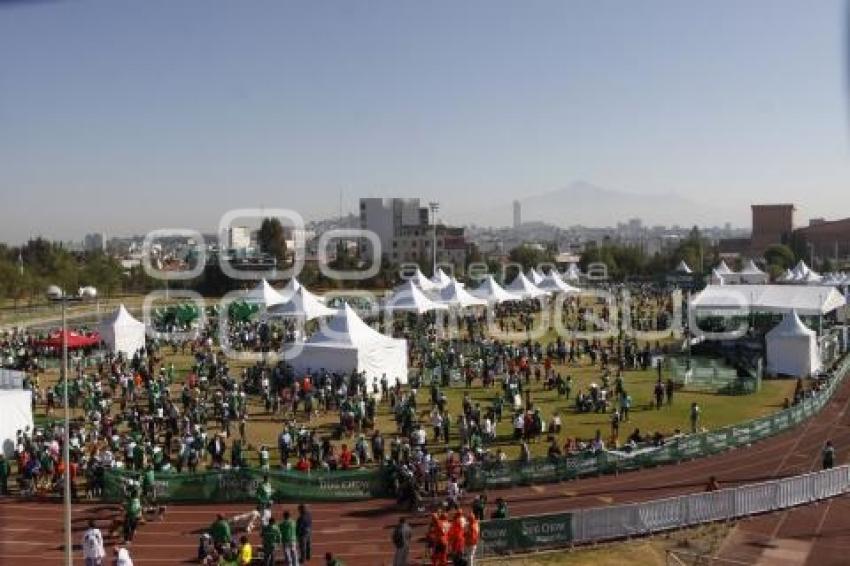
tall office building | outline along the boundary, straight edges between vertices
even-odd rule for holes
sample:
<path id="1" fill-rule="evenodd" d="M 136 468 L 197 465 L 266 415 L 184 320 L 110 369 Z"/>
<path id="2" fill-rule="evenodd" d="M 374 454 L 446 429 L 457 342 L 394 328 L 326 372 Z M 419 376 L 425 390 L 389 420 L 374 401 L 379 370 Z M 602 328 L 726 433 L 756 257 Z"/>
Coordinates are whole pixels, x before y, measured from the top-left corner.
<path id="1" fill-rule="evenodd" d="M 106 234 L 101 232 L 99 233 L 93 233 L 85 235 L 83 242 L 83 247 L 85 251 L 106 251 Z"/>
<path id="2" fill-rule="evenodd" d="M 519 227 L 522 223 L 521 212 L 521 203 L 516 199 L 513 203 L 513 228 L 515 229 Z"/>

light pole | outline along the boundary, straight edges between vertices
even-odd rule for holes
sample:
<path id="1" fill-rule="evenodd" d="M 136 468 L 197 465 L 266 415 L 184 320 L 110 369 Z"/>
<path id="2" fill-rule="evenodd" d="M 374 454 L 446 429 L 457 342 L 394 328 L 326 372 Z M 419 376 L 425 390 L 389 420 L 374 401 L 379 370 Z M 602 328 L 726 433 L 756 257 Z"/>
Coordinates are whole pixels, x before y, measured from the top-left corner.
<path id="1" fill-rule="evenodd" d="M 67 355 L 68 351 L 66 310 L 67 298 L 63 291 L 60 297 L 62 312 L 62 365 L 64 416 L 63 458 L 64 464 L 64 504 L 65 566 L 73 566 L 73 551 L 71 521 L 72 517 L 70 455 L 70 417 L 68 387 L 68 372 Z"/>
<path id="2" fill-rule="evenodd" d="M 433 229 L 433 262 L 432 275 L 436 275 L 437 267 L 437 233 L 436 214 L 439 209 L 439 203 L 435 201 L 431 201 L 429 204 L 430 212 L 431 210 Z"/>

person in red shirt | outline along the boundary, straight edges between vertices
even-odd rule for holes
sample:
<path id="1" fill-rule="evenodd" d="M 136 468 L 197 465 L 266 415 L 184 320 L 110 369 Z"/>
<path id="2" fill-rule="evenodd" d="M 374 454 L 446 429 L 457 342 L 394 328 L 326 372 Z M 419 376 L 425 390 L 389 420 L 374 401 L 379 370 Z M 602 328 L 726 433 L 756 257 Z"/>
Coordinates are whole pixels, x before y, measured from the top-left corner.
<path id="1" fill-rule="evenodd" d="M 448 566 L 449 534 L 451 527 L 451 523 L 445 511 L 441 511 L 438 516 L 436 524 L 436 542 L 434 550 L 432 554 L 432 566 Z"/>
<path id="2" fill-rule="evenodd" d="M 461 560 L 465 555 L 465 544 L 467 521 L 462 511 L 458 509 L 455 513 L 454 517 L 450 524 L 449 535 L 448 539 L 450 553 L 454 560 Z"/>
<path id="3" fill-rule="evenodd" d="M 307 457 L 302 455 L 299 459 L 296 465 L 296 470 L 303 472 L 309 472 L 311 468 L 310 462 Z"/>
<path id="4" fill-rule="evenodd" d="M 343 444 L 341 450 L 339 459 L 341 470 L 347 470 L 350 468 L 352 459 L 352 453 L 346 444 Z"/>

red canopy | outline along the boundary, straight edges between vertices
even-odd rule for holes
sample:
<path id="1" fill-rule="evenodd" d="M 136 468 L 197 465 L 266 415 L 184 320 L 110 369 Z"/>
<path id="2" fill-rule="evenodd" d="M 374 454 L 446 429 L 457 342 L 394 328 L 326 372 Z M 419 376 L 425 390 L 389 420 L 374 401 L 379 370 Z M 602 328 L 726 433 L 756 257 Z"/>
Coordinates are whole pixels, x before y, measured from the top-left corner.
<path id="1" fill-rule="evenodd" d="M 72 331 L 67 331 L 67 345 L 68 349 L 77 349 L 96 346 L 102 341 L 98 333 L 87 335 Z M 60 331 L 51 335 L 46 339 L 38 341 L 37 345 L 45 347 L 62 348 L 63 344 L 63 332 Z"/>

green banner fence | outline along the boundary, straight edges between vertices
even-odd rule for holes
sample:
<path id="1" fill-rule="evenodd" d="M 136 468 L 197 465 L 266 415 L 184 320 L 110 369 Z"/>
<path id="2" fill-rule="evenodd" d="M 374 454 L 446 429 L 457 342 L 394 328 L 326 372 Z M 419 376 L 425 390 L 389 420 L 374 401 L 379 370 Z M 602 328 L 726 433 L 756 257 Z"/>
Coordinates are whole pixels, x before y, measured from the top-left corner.
<path id="1" fill-rule="evenodd" d="M 561 513 L 510 519 L 501 519 L 482 521 L 481 529 L 482 555 L 520 553 L 542 548 L 569 546 L 574 538 L 574 528 L 572 523 L 573 513 Z"/>
<path id="2" fill-rule="evenodd" d="M 268 476 L 274 491 L 274 501 L 349 501 L 388 496 L 390 490 L 384 470 L 367 470 L 324 472 L 273 471 L 265 472 L 255 469 L 235 469 L 231 470 L 216 470 L 192 473 L 177 473 L 159 472 L 155 474 L 154 492 L 157 502 L 238 502 L 255 501 L 257 488 L 262 483 L 264 475 Z M 131 480 L 139 480 L 139 474 L 121 470 L 109 470 L 105 475 L 104 500 L 117 501 L 123 500 L 127 483 Z"/>

